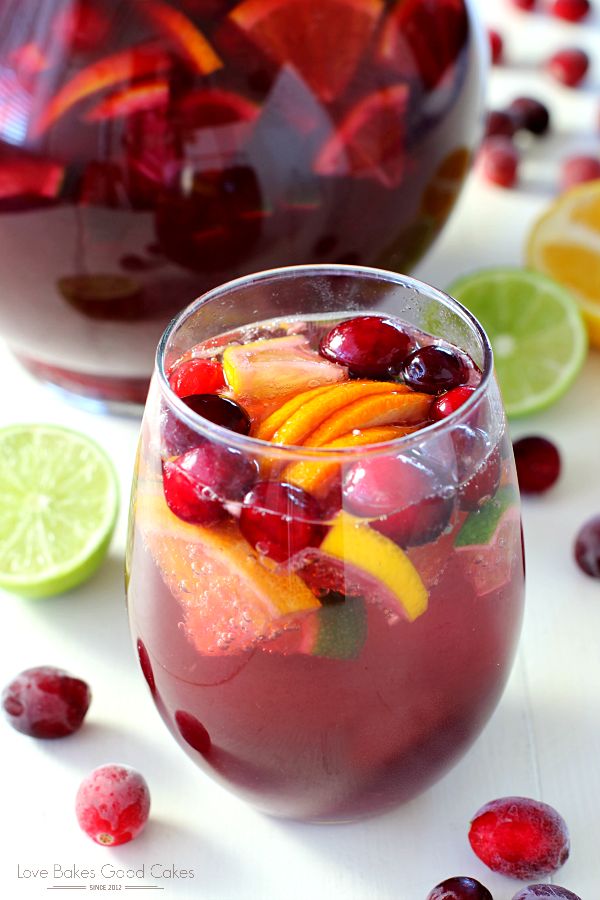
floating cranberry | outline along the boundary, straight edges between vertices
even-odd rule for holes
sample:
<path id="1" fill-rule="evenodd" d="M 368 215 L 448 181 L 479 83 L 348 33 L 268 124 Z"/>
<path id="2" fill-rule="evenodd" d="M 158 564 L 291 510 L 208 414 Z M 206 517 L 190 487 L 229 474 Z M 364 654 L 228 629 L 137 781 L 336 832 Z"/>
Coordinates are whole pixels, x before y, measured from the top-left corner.
<path id="1" fill-rule="evenodd" d="M 163 461 L 163 485 L 166 502 L 174 514 L 185 521 L 206 525 L 218 521 L 228 515 L 223 505 L 224 500 L 240 501 L 256 479 L 258 471 L 257 465 L 238 451 L 206 441 L 199 446 L 174 459 Z"/>
<path id="2" fill-rule="evenodd" d="M 474 852 L 490 869 L 511 877 L 527 880 L 554 873 L 568 859 L 570 847 L 568 829 L 563 819 L 555 809 L 547 804 L 529 798 L 519 797 L 506 797 L 489 802 L 476 813 L 471 823 L 469 834 L 469 841 Z"/>
<path id="3" fill-rule="evenodd" d="M 504 188 L 511 188 L 517 183 L 520 157 L 517 149 L 510 138 L 503 135 L 495 135 L 484 140 L 478 155 L 478 164 L 481 172 L 488 182 Z"/>
<path id="4" fill-rule="evenodd" d="M 579 22 L 589 14 L 591 7 L 589 0 L 552 0 L 549 8 L 552 15 L 571 22 Z"/>
<path id="5" fill-rule="evenodd" d="M 390 320 L 379 316 L 360 316 L 337 324 L 320 341 L 319 353 L 330 361 L 348 367 L 354 376 L 369 378 L 385 378 L 398 373 L 404 359 L 414 346 L 411 337 Z"/>
<path id="6" fill-rule="evenodd" d="M 148 818 L 150 806 L 150 793 L 146 782 L 140 773 L 128 766 L 109 764 L 95 769 L 82 781 L 76 796 L 76 814 L 80 826 L 96 843 L 107 846 L 115 846 L 126 843 L 133 839 L 141 832 Z"/>
<path id="7" fill-rule="evenodd" d="M 485 128 L 485 138 L 498 135 L 502 135 L 509 138 L 513 136 L 515 132 L 515 123 L 513 117 L 506 112 L 501 110 L 490 110 L 487 114 Z"/>
<path id="8" fill-rule="evenodd" d="M 507 111 L 513 118 L 517 130 L 525 130 L 537 136 L 541 136 L 548 131 L 550 124 L 550 114 L 548 108 L 540 101 L 532 97 L 523 96 L 514 99 L 509 106 Z"/>
<path id="9" fill-rule="evenodd" d="M 497 65 L 502 61 L 504 45 L 503 39 L 500 33 L 495 29 L 490 28 L 488 31 L 488 35 L 490 47 L 491 59 L 493 65 Z"/>
<path id="10" fill-rule="evenodd" d="M 546 65 L 546 69 L 551 76 L 561 83 L 567 86 L 574 87 L 580 84 L 588 72 L 590 61 L 588 54 L 584 50 L 577 48 L 567 48 L 556 52 L 551 56 Z"/>
<path id="11" fill-rule="evenodd" d="M 600 578 L 600 516 L 596 516 L 585 523 L 579 531 L 575 543 L 574 551 L 575 559 L 580 569 L 588 575 L 595 578 Z"/>
<path id="12" fill-rule="evenodd" d="M 196 413 L 206 419 L 231 431 L 245 435 L 250 434 L 251 420 L 247 412 L 237 403 L 233 400 L 216 394 L 208 393 L 183 397 L 183 402 Z"/>
<path id="13" fill-rule="evenodd" d="M 148 652 L 142 640 L 138 638 L 137 643 L 137 648 L 139 664 L 143 674 L 153 696 L 156 694 L 156 685 L 153 671 Z"/>
<path id="14" fill-rule="evenodd" d="M 90 704 L 91 694 L 89 687 L 85 682 L 60 669 L 48 665 L 24 670 L 2 692 L 2 707 L 9 722 L 17 730 L 32 737 L 48 739 L 64 737 L 78 730 L 82 724 Z"/>
<path id="15" fill-rule="evenodd" d="M 179 731 L 183 739 L 194 749 L 203 755 L 207 755 L 211 749 L 212 743 L 208 732 L 198 719 L 191 714 L 183 710 L 178 710 L 175 714 L 175 720 Z"/>
<path id="16" fill-rule="evenodd" d="M 322 511 L 318 502 L 309 494 L 299 487 L 275 481 L 264 481 L 256 484 L 245 497 L 241 512 L 239 524 L 242 534 L 257 551 L 281 563 L 307 547 L 320 545 L 324 535 L 324 527 L 322 523 Z"/>
<path id="17" fill-rule="evenodd" d="M 468 381 L 470 373 L 467 365 L 464 359 L 453 351 L 440 345 L 431 344 L 417 349 L 408 355 L 404 363 L 402 372 L 405 383 L 415 390 L 431 394 L 437 394 L 448 391 Z"/>
<path id="18" fill-rule="evenodd" d="M 563 161 L 561 166 L 560 183 L 560 189 L 564 191 L 569 189 L 575 185 L 600 178 L 600 159 L 594 156 L 580 155 L 576 155 L 568 158 Z"/>
<path id="19" fill-rule="evenodd" d="M 343 490 L 344 508 L 358 516 L 372 519 L 370 526 L 402 547 L 416 546 L 435 539 L 448 525 L 454 505 L 453 496 L 443 496 L 439 493 L 443 478 L 432 470 L 406 457 L 381 457 L 366 460 L 352 467 L 344 480 Z"/>
<path id="20" fill-rule="evenodd" d="M 494 497 L 499 487 L 501 476 L 501 460 L 499 448 L 497 446 L 486 458 L 472 476 L 463 483 L 459 491 L 459 505 L 462 510 L 474 511 L 480 508 L 485 502 Z M 464 468 L 465 461 L 463 457 L 459 462 L 459 471 L 463 468 L 463 477 L 465 477 Z"/>
<path id="21" fill-rule="evenodd" d="M 514 895 L 513 900 L 538 900 L 538 898 L 545 898 L 545 900 L 582 900 L 579 896 L 564 888 L 553 884 L 543 883 L 545 884 L 533 884 L 524 888 Z"/>
<path id="22" fill-rule="evenodd" d="M 494 900 L 489 890 L 478 881 L 470 877 L 461 876 L 449 878 L 437 885 L 428 895 L 427 900 Z"/>
<path id="23" fill-rule="evenodd" d="M 179 364 L 169 375 L 169 383 L 173 391 L 181 398 L 197 394 L 216 393 L 225 387 L 225 382 L 222 365 L 217 359 L 192 359 Z"/>
<path id="24" fill-rule="evenodd" d="M 514 453 L 519 486 L 522 493 L 531 494 L 543 493 L 553 486 L 559 477 L 561 469 L 561 459 L 557 447 L 548 439 L 538 436 L 530 436 L 516 440 L 513 444 Z"/>
<path id="25" fill-rule="evenodd" d="M 461 385 L 439 396 L 433 404 L 431 408 L 431 418 L 436 421 L 445 418 L 458 409 L 472 396 L 477 388 L 471 386 Z"/>

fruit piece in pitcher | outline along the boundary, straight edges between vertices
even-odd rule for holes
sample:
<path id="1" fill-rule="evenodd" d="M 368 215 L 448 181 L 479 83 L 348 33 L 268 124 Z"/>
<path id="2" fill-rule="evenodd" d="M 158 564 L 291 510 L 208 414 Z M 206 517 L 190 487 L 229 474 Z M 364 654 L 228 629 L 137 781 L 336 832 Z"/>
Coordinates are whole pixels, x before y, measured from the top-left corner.
<path id="1" fill-rule="evenodd" d="M 223 354 L 223 369 L 228 384 L 237 400 L 247 409 L 251 416 L 262 416 L 279 406 L 287 399 L 304 390 L 327 384 L 332 384 L 346 380 L 348 376 L 345 369 L 326 360 L 310 347 L 308 339 L 302 335 L 290 335 L 283 337 L 259 340 L 243 344 L 233 344 L 227 347 Z"/>
<path id="2" fill-rule="evenodd" d="M 208 75 L 220 68 L 223 63 L 203 34 L 185 14 L 161 0 L 147 0 L 141 6 L 148 17 L 154 22 L 161 34 L 169 38 L 177 49 L 181 51 L 187 62 L 201 75 Z"/>
<path id="3" fill-rule="evenodd" d="M 348 367 L 352 375 L 362 378 L 387 378 L 399 372 L 404 359 L 413 348 L 413 342 L 410 336 L 392 321 L 378 316 L 358 316 L 335 325 L 321 340 L 318 351 L 329 361 Z"/>
<path id="4" fill-rule="evenodd" d="M 321 604 L 299 576 L 287 569 L 281 573 L 268 567 L 240 533 L 236 524 L 231 519 L 207 528 L 185 523 L 170 512 L 161 496 L 139 494 L 137 500 L 144 539 L 168 588 L 181 605 L 184 616 L 184 629 L 200 653 L 217 654 L 236 653 L 254 646 L 257 640 L 275 636 L 305 611 L 319 609 Z M 223 603 L 224 596 L 236 601 Z"/>
<path id="5" fill-rule="evenodd" d="M 405 119 L 408 105 L 409 93 L 406 84 L 399 84 L 377 90 L 363 98 L 349 111 L 336 130 L 326 141 L 317 154 L 313 168 L 319 176 L 348 176 L 371 179 L 390 189 L 398 187 L 404 179 L 407 166 Z"/>
<path id="6" fill-rule="evenodd" d="M 361 521 L 344 512 L 340 512 L 321 545 L 322 551 L 343 560 L 351 560 L 353 564 L 383 584 L 396 599 L 396 607 L 411 621 L 424 613 L 428 604 L 428 593 L 417 571 L 406 555 L 396 544 Z"/>
<path id="7" fill-rule="evenodd" d="M 344 505 L 353 514 L 363 517 L 373 517 L 372 527 L 402 547 L 415 546 L 436 539 L 448 525 L 454 506 L 454 496 L 441 496 L 438 487 L 445 480 L 432 470 L 406 457 L 387 457 L 367 459 L 353 466 L 344 480 L 343 489 Z"/>
<path id="8" fill-rule="evenodd" d="M 239 525 L 243 535 L 258 552 L 275 560 L 281 562 L 309 546 L 318 546 L 323 537 L 324 529 L 321 523 L 322 513 L 318 502 L 309 494 L 300 487 L 275 481 L 263 481 L 255 485 L 245 497 L 241 512 Z"/>
<path id="9" fill-rule="evenodd" d="M 280 64 L 291 65 L 321 100 L 328 102 L 338 99 L 355 73 L 383 9 L 382 0 L 321 0 L 317 8 L 312 0 L 296 0 L 292 3 L 287 0 L 245 0 L 230 11 L 230 18 L 264 53 Z M 344 22 L 344 41 L 339 40 L 339 22 Z"/>

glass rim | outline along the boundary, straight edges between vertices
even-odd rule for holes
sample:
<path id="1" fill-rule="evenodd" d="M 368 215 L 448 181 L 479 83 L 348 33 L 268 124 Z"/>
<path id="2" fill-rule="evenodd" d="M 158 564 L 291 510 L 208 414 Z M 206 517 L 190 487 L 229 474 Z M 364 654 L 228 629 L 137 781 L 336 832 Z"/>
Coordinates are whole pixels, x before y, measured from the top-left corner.
<path id="1" fill-rule="evenodd" d="M 334 462 L 345 462 L 388 453 L 395 450 L 408 450 L 430 438 L 434 439 L 451 429 L 475 407 L 486 392 L 492 378 L 494 362 L 490 340 L 477 318 L 461 303 L 443 290 L 413 277 L 377 267 L 326 263 L 283 266 L 254 272 L 223 283 L 202 294 L 179 312 L 166 327 L 158 344 L 155 357 L 155 370 L 160 391 L 164 399 L 179 419 L 196 432 L 242 452 L 266 455 L 278 460 L 296 461 L 306 459 Z M 480 339 L 483 353 L 482 377 L 471 396 L 456 410 L 444 418 L 406 435 L 384 442 L 340 448 L 307 447 L 300 445 L 278 444 L 235 432 L 214 423 L 191 410 L 171 388 L 165 368 L 165 358 L 169 340 L 199 308 L 230 291 L 262 281 L 285 280 L 294 277 L 313 274 L 356 276 L 391 283 L 426 295 L 459 314 Z M 359 314 L 368 314 L 366 310 Z"/>

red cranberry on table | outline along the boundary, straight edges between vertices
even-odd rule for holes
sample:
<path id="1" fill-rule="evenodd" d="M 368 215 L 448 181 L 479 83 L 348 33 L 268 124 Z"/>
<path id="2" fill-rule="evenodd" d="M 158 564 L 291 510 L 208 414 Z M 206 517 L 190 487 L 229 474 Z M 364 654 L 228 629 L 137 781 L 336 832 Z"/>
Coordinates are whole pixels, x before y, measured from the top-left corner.
<path id="1" fill-rule="evenodd" d="M 511 900 L 582 900 L 579 896 L 570 891 L 565 888 L 552 884 L 545 883 L 543 884 L 533 884 L 528 886 L 517 892 Z"/>
<path id="2" fill-rule="evenodd" d="M 240 516 L 239 527 L 246 540 L 259 552 L 281 563 L 308 546 L 319 546 L 324 536 L 323 515 L 320 505 L 316 499 L 299 487 L 276 481 L 264 481 L 256 484 L 245 496 Z"/>
<path id="3" fill-rule="evenodd" d="M 491 110 L 487 113 L 485 127 L 485 138 L 497 135 L 502 135 L 510 138 L 514 135 L 515 129 L 515 123 L 513 118 L 506 111 L 500 110 Z"/>
<path id="4" fill-rule="evenodd" d="M 414 346 L 411 337 L 390 320 L 379 316 L 360 316 L 337 324 L 321 339 L 319 350 L 320 354 L 331 362 L 348 367 L 354 376 L 368 378 L 386 378 L 398 372 L 404 359 Z"/>
<path id="5" fill-rule="evenodd" d="M 520 158 L 519 152 L 509 137 L 502 135 L 496 135 L 486 138 L 483 142 L 478 155 L 478 165 L 485 179 L 491 183 L 504 188 L 511 188 L 517 183 Z"/>
<path id="6" fill-rule="evenodd" d="M 562 162 L 560 172 L 560 187 L 561 191 L 567 190 L 574 186 L 588 181 L 595 180 L 600 178 L 600 158 L 594 156 L 582 155 L 575 155 L 567 158 Z"/>
<path id="7" fill-rule="evenodd" d="M 549 440 L 540 436 L 527 436 L 513 442 L 513 446 L 519 487 L 522 493 L 531 494 L 543 493 L 553 486 L 560 476 L 561 468 L 561 458 L 557 447 Z"/>
<path id="8" fill-rule="evenodd" d="M 582 571 L 591 577 L 600 578 L 600 516 L 596 516 L 586 522 L 579 531 L 576 538 L 574 550 L 575 560 Z"/>
<path id="9" fill-rule="evenodd" d="M 570 844 L 567 826 L 560 814 L 550 805 L 526 797 L 505 797 L 486 803 L 475 815 L 471 823 L 468 837 L 473 850 L 480 860 L 492 870 L 511 877 L 526 880 L 534 879 L 553 873 L 565 863 L 569 856 Z"/>
<path id="10" fill-rule="evenodd" d="M 63 737 L 71 734 L 79 729 L 83 722 L 91 701 L 91 691 L 85 682 L 60 669 L 48 665 L 24 670 L 4 689 L 2 696 L 2 707 L 5 715 L 9 722 L 16 730 L 33 737 L 46 739 Z"/>
<path id="11" fill-rule="evenodd" d="M 466 383 L 469 379 L 470 371 L 464 358 L 448 348 L 435 344 L 431 344 L 416 349 L 406 357 L 402 369 L 402 375 L 405 383 L 410 387 L 418 391 L 431 394 L 440 394 Z"/>
<path id="12" fill-rule="evenodd" d="M 76 796 L 76 815 L 80 826 L 96 843 L 106 846 L 115 846 L 129 842 L 141 832 L 147 822 L 150 806 L 150 795 L 147 783 L 140 773 L 128 766 L 109 764 L 95 769 L 82 781 Z"/>
<path id="13" fill-rule="evenodd" d="M 195 524 L 208 525 L 226 517 L 227 513 L 223 505 L 223 501 L 240 501 L 256 480 L 258 473 L 258 467 L 255 461 L 249 459 L 237 450 L 206 441 L 199 446 L 178 457 L 163 462 L 163 486 L 165 499 L 171 511 L 181 519 Z"/>
<path id="14" fill-rule="evenodd" d="M 435 887 L 428 895 L 426 900 L 493 900 L 492 895 L 487 888 L 474 878 L 462 876 L 446 879 Z"/>
<path id="15" fill-rule="evenodd" d="M 345 478 L 343 485 L 344 508 L 358 516 L 371 519 L 370 526 L 402 547 L 420 545 L 437 537 L 449 523 L 454 504 L 453 497 L 441 496 L 438 492 L 443 479 L 431 470 L 405 457 L 381 457 L 366 460 L 352 467 Z"/>
<path id="16" fill-rule="evenodd" d="M 589 14 L 591 7 L 589 0 L 552 0 L 549 7 L 551 14 L 562 19 L 573 22 L 579 22 Z"/>
<path id="17" fill-rule="evenodd" d="M 513 118 L 517 130 L 525 130 L 537 136 L 541 136 L 549 130 L 550 124 L 550 114 L 546 105 L 535 98 L 526 96 L 522 96 L 514 99 L 510 104 L 507 111 Z"/>
<path id="18" fill-rule="evenodd" d="M 493 65 L 500 64 L 503 58 L 504 43 L 501 34 L 495 29 L 490 28 L 488 31 L 488 37 L 490 46 L 491 60 Z"/>
<path id="19" fill-rule="evenodd" d="M 588 54 L 584 50 L 577 48 L 565 48 L 554 53 L 549 59 L 546 64 L 546 70 L 554 79 L 563 84 L 570 87 L 574 87 L 580 84 L 588 72 L 590 61 Z"/>

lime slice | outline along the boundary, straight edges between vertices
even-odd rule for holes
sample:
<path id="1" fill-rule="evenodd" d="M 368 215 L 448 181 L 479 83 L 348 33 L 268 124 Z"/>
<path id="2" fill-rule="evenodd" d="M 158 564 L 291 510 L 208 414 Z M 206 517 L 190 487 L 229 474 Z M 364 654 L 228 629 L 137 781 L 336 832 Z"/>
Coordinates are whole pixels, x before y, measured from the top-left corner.
<path id="1" fill-rule="evenodd" d="M 523 416 L 545 408 L 560 398 L 568 389 L 581 369 L 587 351 L 587 337 L 581 314 L 575 301 L 567 290 L 548 277 L 532 271 L 515 268 L 497 268 L 477 271 L 457 280 L 446 290 L 473 313 L 487 332 L 494 351 L 495 367 L 507 415 L 513 417 Z"/>
<path id="2" fill-rule="evenodd" d="M 118 507 L 118 486 L 113 466 L 103 450 L 86 436 L 57 426 L 20 424 L 0 429 L 0 587 L 17 594 L 32 597 L 48 596 L 69 590 L 90 577 L 104 558 L 114 529 Z"/>

